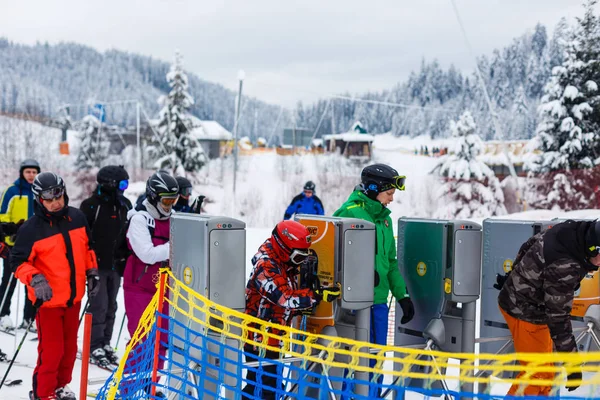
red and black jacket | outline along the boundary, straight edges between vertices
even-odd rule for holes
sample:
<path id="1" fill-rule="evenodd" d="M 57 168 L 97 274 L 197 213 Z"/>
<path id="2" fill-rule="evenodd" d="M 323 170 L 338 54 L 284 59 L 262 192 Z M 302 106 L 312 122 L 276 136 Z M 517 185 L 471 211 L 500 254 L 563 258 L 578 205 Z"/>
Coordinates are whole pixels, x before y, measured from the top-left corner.
<path id="1" fill-rule="evenodd" d="M 69 307 L 76 303 L 80 302 L 85 292 L 86 284 L 86 273 L 88 269 L 97 268 L 96 254 L 89 247 L 89 230 L 85 216 L 80 210 L 68 206 L 63 215 L 59 217 L 48 214 L 36 204 L 33 217 L 26 221 L 20 229 L 10 257 L 11 265 L 16 277 L 28 287 L 28 297 L 35 305 L 36 299 L 33 289 L 29 285 L 33 276 L 41 273 L 48 281 L 53 293 L 52 298 L 43 304 L 43 308 L 58 307 Z"/>

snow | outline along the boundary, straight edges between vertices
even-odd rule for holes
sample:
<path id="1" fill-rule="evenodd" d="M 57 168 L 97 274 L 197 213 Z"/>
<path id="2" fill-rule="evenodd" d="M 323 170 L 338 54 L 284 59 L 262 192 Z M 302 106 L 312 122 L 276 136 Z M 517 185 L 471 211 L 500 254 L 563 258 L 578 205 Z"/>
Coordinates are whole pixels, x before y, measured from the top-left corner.
<path id="1" fill-rule="evenodd" d="M 375 140 L 375 136 L 370 134 L 364 134 L 353 132 L 345 132 L 347 133 L 342 133 L 330 135 L 324 135 L 323 138 L 325 141 L 332 140 L 341 140 L 345 142 L 372 142 Z"/>
<path id="2" fill-rule="evenodd" d="M 579 95 L 579 90 L 575 87 L 571 85 L 567 85 L 563 93 L 563 97 L 567 99 L 572 100 L 576 99 Z"/>
<path id="3" fill-rule="evenodd" d="M 192 130 L 191 135 L 195 138 L 199 140 L 223 140 L 225 141 L 233 139 L 233 134 L 227 130 L 220 124 L 216 121 L 206 120 L 201 120 L 194 116 L 190 116 L 190 120 L 192 121 Z"/>

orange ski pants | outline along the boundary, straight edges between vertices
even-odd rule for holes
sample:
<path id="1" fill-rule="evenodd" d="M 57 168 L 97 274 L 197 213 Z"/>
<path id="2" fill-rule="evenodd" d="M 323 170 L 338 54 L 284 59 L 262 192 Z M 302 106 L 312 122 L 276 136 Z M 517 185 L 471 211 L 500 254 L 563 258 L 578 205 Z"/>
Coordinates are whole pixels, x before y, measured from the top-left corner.
<path id="1" fill-rule="evenodd" d="M 506 321 L 513 338 L 516 353 L 550 353 L 554 350 L 550 334 L 549 329 L 546 325 L 537 325 L 512 317 L 500 308 L 502 314 Z M 506 395 L 511 396 L 548 396 L 553 388 L 550 386 L 526 385 L 524 389 L 520 389 L 521 385 L 517 384 L 513 384 Z M 539 372 L 530 376 L 531 379 L 550 380 L 555 379 L 555 374 L 548 372 Z M 526 374 L 525 369 L 517 375 L 517 379 Z M 528 364 L 524 361 L 519 361 L 524 367 Z"/>

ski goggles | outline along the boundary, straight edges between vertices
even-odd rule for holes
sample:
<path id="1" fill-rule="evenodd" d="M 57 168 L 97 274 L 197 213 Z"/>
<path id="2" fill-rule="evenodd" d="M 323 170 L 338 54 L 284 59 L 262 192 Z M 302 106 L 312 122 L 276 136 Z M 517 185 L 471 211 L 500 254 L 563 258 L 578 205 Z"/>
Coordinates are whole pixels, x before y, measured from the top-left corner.
<path id="1" fill-rule="evenodd" d="M 405 186 L 406 176 L 400 175 L 392 178 L 392 182 L 387 182 L 382 184 L 380 188 L 380 192 L 384 192 L 391 189 L 396 189 L 400 191 L 404 191 L 405 190 Z"/>
<path id="2" fill-rule="evenodd" d="M 185 187 L 180 189 L 179 194 L 183 196 L 190 196 L 192 193 L 192 187 Z"/>
<path id="3" fill-rule="evenodd" d="M 118 189 L 121 191 L 125 191 L 127 189 L 129 185 L 128 180 L 120 180 L 118 184 Z"/>
<path id="4" fill-rule="evenodd" d="M 295 264 L 301 264 L 305 262 L 308 258 L 310 254 L 308 250 L 309 249 L 293 249 L 292 253 L 290 255 L 290 261 Z"/>
<path id="5" fill-rule="evenodd" d="M 177 201 L 179 196 L 177 194 L 173 197 L 172 195 L 161 196 L 160 199 L 160 203 L 165 206 L 173 206 Z"/>
<path id="6" fill-rule="evenodd" d="M 42 200 L 51 201 L 59 198 L 64 195 L 65 191 L 64 187 L 55 187 L 45 190 L 40 193 L 40 197 Z"/>

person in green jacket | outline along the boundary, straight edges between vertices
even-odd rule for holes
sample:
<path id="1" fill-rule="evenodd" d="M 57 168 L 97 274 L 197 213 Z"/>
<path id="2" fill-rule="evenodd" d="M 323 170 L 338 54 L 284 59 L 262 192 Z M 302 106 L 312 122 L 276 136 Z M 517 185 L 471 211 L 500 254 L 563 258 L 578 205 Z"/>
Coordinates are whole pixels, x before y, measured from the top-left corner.
<path id="1" fill-rule="evenodd" d="M 387 301 L 390 290 L 402 308 L 403 313 L 401 324 L 407 324 L 414 316 L 414 307 L 407 290 L 405 282 L 400 273 L 397 262 L 397 253 L 390 210 L 386 206 L 392 202 L 395 190 L 405 190 L 405 177 L 399 175 L 396 170 L 385 164 L 375 164 L 363 168 L 361 175 L 361 182 L 347 200 L 333 215 L 339 217 L 358 218 L 374 223 L 376 227 L 376 249 L 374 295 L 374 301 L 371 310 L 371 320 L 370 339 L 371 343 L 385 345 L 387 341 L 388 323 L 388 315 L 389 311 Z M 381 376 L 377 390 L 380 394 L 383 375 Z"/>

